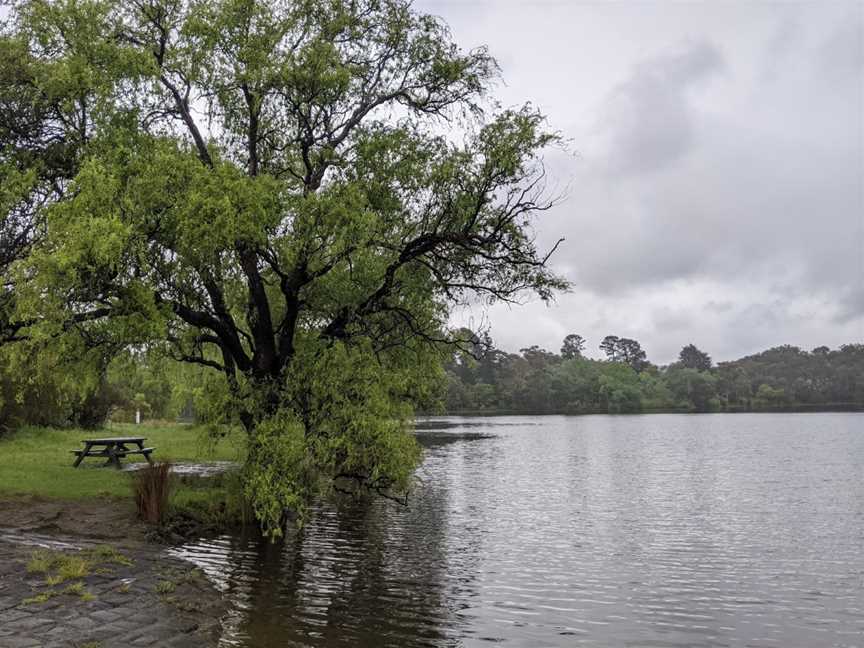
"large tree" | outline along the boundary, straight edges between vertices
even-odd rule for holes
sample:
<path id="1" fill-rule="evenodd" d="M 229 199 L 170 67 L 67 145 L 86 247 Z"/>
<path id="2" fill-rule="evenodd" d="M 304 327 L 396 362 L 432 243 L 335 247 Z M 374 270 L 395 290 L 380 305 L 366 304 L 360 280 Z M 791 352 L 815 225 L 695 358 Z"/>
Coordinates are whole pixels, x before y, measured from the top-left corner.
<path id="1" fill-rule="evenodd" d="M 563 339 L 562 346 L 560 350 L 561 357 L 565 359 L 570 359 L 581 358 L 586 345 L 586 341 L 580 334 L 569 334 Z"/>
<path id="2" fill-rule="evenodd" d="M 684 368 L 693 369 L 700 371 L 707 371 L 711 369 L 712 365 L 711 357 L 706 353 L 702 351 L 692 344 L 688 344 L 682 348 L 679 354 L 679 361 Z"/>
<path id="3" fill-rule="evenodd" d="M 0 282 L 0 344 L 20 340 L 30 320 L 16 318 L 13 266 L 27 255 L 44 231 L 44 206 L 61 199 L 68 182 L 77 172 L 86 127 L 81 124 L 77 102 L 89 89 L 86 84 L 64 84 L 44 78 L 51 65 L 42 63 L 32 55 L 25 39 L 4 36 L 0 40 Z"/>
<path id="4" fill-rule="evenodd" d="M 50 114 L 51 141 L 74 144 L 74 164 L 57 177 L 53 191 L 29 207 L 43 234 L 17 273 L 16 315 L 29 339 L 42 341 L 75 334 L 91 343 L 159 343 L 178 359 L 212 368 L 225 380 L 215 393 L 250 433 L 247 490 L 264 525 L 277 528 L 285 505 L 301 505 L 321 473 L 385 493 L 404 488 L 419 453 L 404 424 L 405 405 L 434 370 L 440 345 L 455 341 L 445 326 L 450 306 L 459 302 L 512 300 L 529 290 L 546 299 L 565 284 L 546 267 L 549 252 L 537 249 L 531 230 L 532 217 L 552 205 L 545 195 L 541 151 L 558 140 L 535 109 L 496 110 L 484 96 L 498 69 L 485 49 L 461 51 L 439 19 L 413 12 L 406 0 L 185 1 L 181 0 L 25 0 L 15 3 L 2 40 L 28 72 L 25 87 Z M 16 172 L 38 179 L 49 153 L 16 163 Z"/>
<path id="5" fill-rule="evenodd" d="M 630 365 L 635 371 L 640 372 L 644 369 L 649 366 L 646 353 L 642 348 L 640 343 L 636 340 L 609 335 L 605 337 L 599 346 L 602 351 L 606 354 L 608 360 L 612 362 L 621 362 Z"/>

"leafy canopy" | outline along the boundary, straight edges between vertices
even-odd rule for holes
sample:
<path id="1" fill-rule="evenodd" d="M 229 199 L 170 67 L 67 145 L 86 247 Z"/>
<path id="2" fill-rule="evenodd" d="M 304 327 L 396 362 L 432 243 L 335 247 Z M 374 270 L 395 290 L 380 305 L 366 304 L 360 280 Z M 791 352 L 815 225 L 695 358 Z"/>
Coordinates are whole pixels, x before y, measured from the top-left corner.
<path id="1" fill-rule="evenodd" d="M 13 335 L 37 344 L 75 335 L 90 345 L 148 345 L 218 372 L 225 385 L 213 414 L 242 422 L 250 433 L 249 493 L 264 525 L 276 530 L 284 506 L 306 500 L 315 474 L 342 478 L 382 492 L 405 487 L 418 453 L 406 431 L 407 403 L 433 378 L 441 345 L 455 341 L 445 324 L 454 302 L 514 300 L 527 290 L 547 299 L 566 284 L 547 269 L 548 252 L 536 248 L 530 224 L 547 207 L 541 151 L 558 140 L 531 106 L 497 111 L 485 97 L 498 69 L 485 49 L 460 50 L 440 20 L 413 11 L 406 0 L 131 0 L 23 0 L 16 3 L 0 40 L 0 55 L 9 65 L 0 79 L 16 99 L 0 111 L 0 169 L 4 175 L 3 215 L 19 214 L 29 231 L 27 256 L 7 273 L 15 285 Z"/>

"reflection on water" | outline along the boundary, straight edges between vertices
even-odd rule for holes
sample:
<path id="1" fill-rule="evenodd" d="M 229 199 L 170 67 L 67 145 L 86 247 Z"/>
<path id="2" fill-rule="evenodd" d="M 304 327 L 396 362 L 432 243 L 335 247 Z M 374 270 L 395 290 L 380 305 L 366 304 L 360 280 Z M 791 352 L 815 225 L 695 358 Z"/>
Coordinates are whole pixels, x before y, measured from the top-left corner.
<path id="1" fill-rule="evenodd" d="M 195 463 L 185 462 L 180 462 L 172 463 L 171 468 L 172 474 L 183 477 L 188 477 L 207 478 L 216 476 L 227 472 L 238 467 L 237 462 L 227 461 L 213 461 L 209 462 L 199 462 Z M 129 463 L 123 466 L 122 470 L 128 472 L 134 472 L 146 468 L 150 465 L 146 462 Z"/>
<path id="2" fill-rule="evenodd" d="M 222 645 L 266 648 L 289 646 L 479 646 L 494 642 L 513 647 L 572 646 L 862 646 L 864 641 L 864 419 L 861 414 L 753 415 L 452 418 L 417 433 L 427 448 L 417 490 L 407 508 L 391 502 L 346 503 L 339 508 L 321 507 L 308 525 L 275 546 L 254 538 L 226 537 L 177 550 L 201 564 L 233 602 L 233 618 Z M 435 440 L 452 434 L 454 442 Z"/>

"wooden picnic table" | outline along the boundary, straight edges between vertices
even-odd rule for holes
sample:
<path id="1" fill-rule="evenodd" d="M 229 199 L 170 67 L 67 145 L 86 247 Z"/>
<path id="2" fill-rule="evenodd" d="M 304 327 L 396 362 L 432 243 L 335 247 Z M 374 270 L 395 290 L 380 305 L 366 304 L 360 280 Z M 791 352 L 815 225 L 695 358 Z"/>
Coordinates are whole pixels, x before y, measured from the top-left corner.
<path id="1" fill-rule="evenodd" d="M 144 448 L 145 437 L 107 437 L 105 438 L 83 439 L 84 449 L 70 451 L 77 456 L 73 466 L 77 468 L 85 457 L 100 457 L 106 459 L 105 467 L 111 465 L 119 469 L 121 459 L 129 455 L 142 454 L 151 466 L 153 462 L 151 455 L 155 448 Z"/>

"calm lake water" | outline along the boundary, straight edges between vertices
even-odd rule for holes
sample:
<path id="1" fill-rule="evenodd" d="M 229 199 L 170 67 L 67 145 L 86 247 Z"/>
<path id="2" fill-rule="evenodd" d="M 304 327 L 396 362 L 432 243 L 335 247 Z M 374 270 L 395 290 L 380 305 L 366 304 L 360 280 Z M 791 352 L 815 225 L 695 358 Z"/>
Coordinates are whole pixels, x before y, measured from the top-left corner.
<path id="1" fill-rule="evenodd" d="M 233 604 L 232 620 L 222 645 L 262 648 L 298 646 L 331 647 L 502 646 L 533 648 L 548 646 L 776 646 L 781 647 L 864 646 L 864 415 L 833 413 L 544 417 L 444 418 L 424 422 L 417 434 L 427 449 L 418 487 L 407 508 L 388 501 L 320 508 L 307 526 L 278 545 L 236 536 L 186 546 L 181 552 L 197 561 L 222 587 Z"/>

